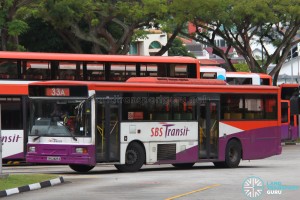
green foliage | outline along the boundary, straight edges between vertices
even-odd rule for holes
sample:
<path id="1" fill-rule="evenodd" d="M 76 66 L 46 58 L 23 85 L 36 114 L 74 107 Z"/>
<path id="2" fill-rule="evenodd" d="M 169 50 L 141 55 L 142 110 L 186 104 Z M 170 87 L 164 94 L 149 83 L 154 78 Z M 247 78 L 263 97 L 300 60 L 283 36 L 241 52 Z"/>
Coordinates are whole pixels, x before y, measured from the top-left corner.
<path id="1" fill-rule="evenodd" d="M 3 28 L 5 25 L 7 21 L 7 14 L 9 10 L 13 5 L 13 2 L 15 1 L 11 0 L 3 0 L 2 2 L 1 0 L 0 7 L 0 28 Z"/>
<path id="2" fill-rule="evenodd" d="M 127 53 L 129 44 L 133 39 L 142 37 L 142 31 L 134 31 L 147 26 L 152 22 L 159 18 L 163 13 L 167 11 L 166 0 L 126 0 L 122 1 L 106 0 L 88 0 L 84 1 L 74 0 L 62 0 L 58 1 L 54 0 L 42 0 L 36 9 L 37 15 L 50 23 L 55 29 L 68 37 L 73 34 L 73 40 L 68 42 L 73 42 L 74 47 L 83 41 L 92 44 L 94 53 Z"/>
<path id="3" fill-rule="evenodd" d="M 208 1 L 204 0 L 173 0 L 171 7 L 173 15 L 173 22 L 180 23 L 186 21 L 192 22 L 199 28 L 206 31 L 197 32 L 197 36 L 194 34 L 188 36 L 194 39 L 209 46 L 214 47 L 216 53 L 230 63 L 227 59 L 229 55 L 216 46 L 214 42 L 216 34 L 222 38 L 241 55 L 243 55 L 247 64 L 251 71 L 265 71 L 268 66 L 278 60 L 278 63 L 282 63 L 286 59 L 286 55 L 279 53 L 289 49 L 293 42 L 293 38 L 300 27 L 300 1 L 296 0 L 212 0 Z M 251 49 L 251 44 L 255 42 L 264 48 L 269 44 L 275 45 L 277 49 L 273 52 L 266 52 L 265 60 L 263 69 L 253 56 Z M 279 64 L 275 70 L 279 70 L 281 64 Z M 174 27 L 174 23 L 170 25 Z"/>
<path id="4" fill-rule="evenodd" d="M 139 39 L 148 39 L 147 35 L 149 32 L 143 29 L 136 29 L 134 32 L 133 36 L 132 37 L 132 41 L 135 41 Z"/>
<path id="5" fill-rule="evenodd" d="M 247 64 L 245 63 L 236 63 L 238 64 L 233 64 L 235 69 L 236 69 L 237 72 L 249 72 L 250 70 Z"/>
<path id="6" fill-rule="evenodd" d="M 27 51 L 38 52 L 72 52 L 70 48 L 68 46 L 58 34 L 55 30 L 54 27 L 47 23 L 43 22 L 43 20 L 39 18 L 36 18 L 32 17 L 27 19 L 27 22 L 29 26 L 29 28 L 26 33 L 23 33 L 19 38 L 20 43 L 22 44 Z"/>
<path id="7" fill-rule="evenodd" d="M 188 52 L 188 51 L 185 46 L 184 46 L 182 41 L 180 39 L 176 38 L 173 42 L 172 45 L 169 50 L 168 53 L 169 56 L 183 56 L 194 57 L 195 59 L 195 55 L 191 54 L 193 53 Z"/>
<path id="8" fill-rule="evenodd" d="M 16 19 L 12 21 L 7 23 L 8 25 L 8 31 L 9 35 L 14 36 L 18 36 L 23 33 L 25 33 L 28 29 L 29 27 L 27 23 L 21 20 Z"/>

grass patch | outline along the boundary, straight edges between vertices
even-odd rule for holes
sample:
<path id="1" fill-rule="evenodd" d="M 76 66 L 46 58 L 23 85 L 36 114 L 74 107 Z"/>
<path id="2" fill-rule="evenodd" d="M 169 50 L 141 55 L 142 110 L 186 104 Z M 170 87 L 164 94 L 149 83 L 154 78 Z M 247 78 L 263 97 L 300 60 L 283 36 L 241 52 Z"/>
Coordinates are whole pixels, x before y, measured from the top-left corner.
<path id="1" fill-rule="evenodd" d="M 40 182 L 50 180 L 58 177 L 57 175 L 41 174 L 11 174 L 5 179 L 0 179 L 0 191 L 3 190 L 14 188 Z"/>

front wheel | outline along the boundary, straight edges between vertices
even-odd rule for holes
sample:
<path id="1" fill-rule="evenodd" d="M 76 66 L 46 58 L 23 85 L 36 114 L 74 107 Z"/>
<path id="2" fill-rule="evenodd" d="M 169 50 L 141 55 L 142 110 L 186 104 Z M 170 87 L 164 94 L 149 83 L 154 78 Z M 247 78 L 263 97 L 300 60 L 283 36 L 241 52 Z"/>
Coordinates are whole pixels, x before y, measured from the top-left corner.
<path id="1" fill-rule="evenodd" d="M 84 165 L 80 165 L 73 164 L 69 165 L 70 168 L 75 171 L 81 173 L 85 173 L 93 169 L 95 166 Z"/>
<path id="2" fill-rule="evenodd" d="M 125 164 L 123 165 L 115 165 L 116 168 L 121 172 L 135 172 L 139 170 L 145 162 L 146 155 L 145 154 L 144 148 L 139 144 L 135 142 L 133 142 L 127 147 L 125 159 Z"/>

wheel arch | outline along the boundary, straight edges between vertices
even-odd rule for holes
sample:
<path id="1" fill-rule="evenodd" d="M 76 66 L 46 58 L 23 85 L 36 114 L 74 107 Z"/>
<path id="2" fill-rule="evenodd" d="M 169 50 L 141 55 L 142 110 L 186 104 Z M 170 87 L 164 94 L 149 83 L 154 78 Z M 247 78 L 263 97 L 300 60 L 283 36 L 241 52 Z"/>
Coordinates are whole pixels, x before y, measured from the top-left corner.
<path id="1" fill-rule="evenodd" d="M 133 140 L 129 142 L 126 149 L 126 151 L 128 147 L 133 143 L 137 143 L 138 144 L 142 146 L 140 147 L 142 147 L 146 158 L 147 158 L 146 149 L 144 143 L 139 140 Z M 144 164 L 146 164 L 147 159 L 145 159 Z"/>

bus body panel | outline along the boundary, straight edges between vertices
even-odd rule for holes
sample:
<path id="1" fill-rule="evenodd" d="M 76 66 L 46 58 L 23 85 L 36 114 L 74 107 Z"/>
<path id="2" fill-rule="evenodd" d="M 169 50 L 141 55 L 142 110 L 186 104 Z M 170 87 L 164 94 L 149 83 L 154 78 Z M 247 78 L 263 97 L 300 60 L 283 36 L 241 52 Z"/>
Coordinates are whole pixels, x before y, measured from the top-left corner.
<path id="1" fill-rule="evenodd" d="M 40 143 L 42 144 L 30 144 L 31 147 L 35 147 L 36 150 L 35 153 L 28 153 L 26 156 L 26 161 L 29 163 L 41 163 L 62 164 L 73 164 L 90 165 L 94 165 L 96 164 L 95 155 L 95 147 L 94 145 L 82 144 L 44 144 Z M 76 153 L 76 148 L 86 148 L 88 153 L 84 154 L 80 153 Z"/>
<path id="2" fill-rule="evenodd" d="M 77 142 L 73 138 L 67 137 L 42 137 L 35 139 L 36 137 L 29 136 L 28 142 L 31 147 L 35 147 L 35 153 L 30 152 L 26 157 L 27 162 L 32 163 L 38 162 L 45 163 L 51 163 L 70 164 L 75 163 L 73 164 L 95 165 L 95 147 L 93 143 L 91 138 L 83 138 L 77 137 Z M 76 153 L 76 148 L 87 148 L 87 153 L 83 154 Z"/>
<path id="3" fill-rule="evenodd" d="M 238 133 L 232 134 L 228 136 L 222 136 L 219 141 L 220 143 L 219 150 L 220 160 L 225 160 L 225 153 L 226 145 L 230 139 L 236 138 L 241 142 L 243 151 L 242 156 L 243 160 L 250 160 L 261 159 L 280 154 L 282 150 L 280 140 L 280 133 L 281 129 L 277 126 L 273 127 L 261 128 L 258 129 L 242 131 Z"/>
<path id="4" fill-rule="evenodd" d="M 291 141 L 296 140 L 299 138 L 298 132 L 299 134 L 299 127 L 297 126 L 292 126 L 288 124 L 283 124 L 281 127 L 281 137 L 282 141 L 293 140 Z"/>
<path id="5" fill-rule="evenodd" d="M 215 78 L 221 80 L 226 80 L 226 70 L 223 68 L 215 66 L 201 66 L 200 69 L 200 77 L 205 79 L 208 78 L 210 79 Z"/>
<path id="6" fill-rule="evenodd" d="M 251 160 L 267 158 L 268 157 L 281 154 L 282 150 L 280 139 L 280 126 L 261 128 L 253 130 L 248 130 L 244 131 L 233 126 L 229 127 L 225 125 L 221 122 L 219 127 L 220 133 L 225 127 L 229 134 L 225 135 L 220 135 L 219 142 L 219 156 L 218 161 L 225 161 L 225 152 L 227 143 L 231 139 L 237 139 L 241 142 L 243 151 L 243 160 Z M 208 160 L 199 159 L 199 148 L 198 144 L 193 145 L 189 146 L 184 150 L 177 152 L 176 156 L 176 160 L 168 161 L 158 161 L 154 164 L 186 163 L 197 162 L 207 162 Z M 177 143 L 177 146 L 186 144 L 181 144 Z M 211 161 L 216 161 L 215 159 Z"/>
<path id="7" fill-rule="evenodd" d="M 28 135 L 24 134 L 25 129 L 24 116 L 24 112 L 26 112 L 26 105 L 24 97 L 28 95 L 28 84 L 34 81 L 27 81 L 5 80 L 0 80 L 0 97 L 2 105 L 1 109 L 2 121 L 2 131 L 1 129 L 2 137 L 0 140 L 3 144 L 2 148 L 3 152 L 2 158 L 7 161 L 16 160 L 23 160 L 25 157 L 24 147 L 27 140 L 27 136 Z M 17 127 L 15 126 L 17 123 Z M 19 116 L 22 115 L 22 117 Z"/>
<path id="8" fill-rule="evenodd" d="M 125 122 L 121 123 L 121 154 L 120 162 L 125 164 L 125 154 L 122 152 L 126 152 L 126 149 L 129 143 L 136 140 L 141 142 L 144 144 L 147 157 L 146 162 L 149 164 L 157 162 L 157 144 L 170 144 L 168 143 L 176 144 L 176 153 L 180 153 L 180 149 L 187 149 L 192 147 L 197 144 L 198 138 L 198 122 L 178 122 L 162 121 L 160 122 Z"/>
<path id="9" fill-rule="evenodd" d="M 24 159 L 24 154 L 23 150 L 24 144 L 24 134 L 23 130 L 1 130 L 1 137 L 2 135 L 1 141 L 3 144 L 2 148 L 3 146 L 2 158 L 5 159 L 13 160 L 18 159 Z"/>
<path id="10" fill-rule="evenodd" d="M 0 51 L 0 79 L 21 80 L 65 80 L 108 81 L 116 81 L 125 82 L 129 77 L 142 76 L 168 77 L 193 78 L 200 78 L 200 67 L 199 60 L 194 58 L 181 56 L 175 56 L 171 57 L 167 56 L 140 56 L 118 55 L 77 54 L 63 53 L 51 53 L 29 52 L 16 52 Z"/>

